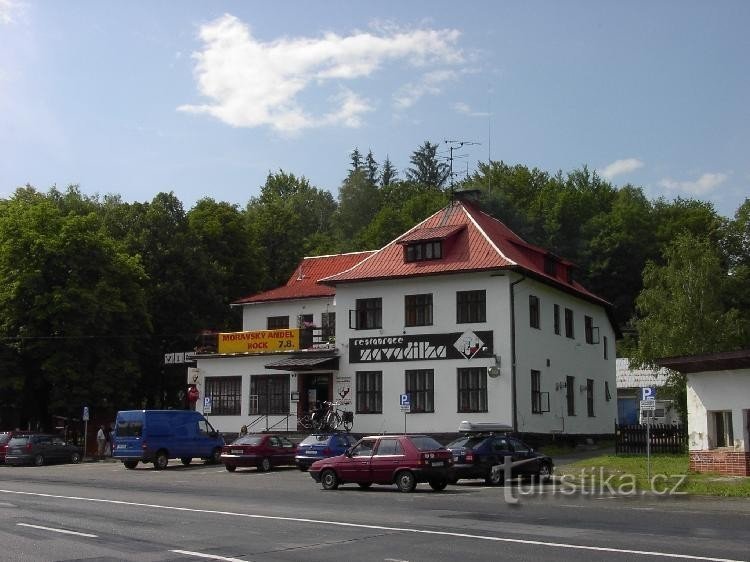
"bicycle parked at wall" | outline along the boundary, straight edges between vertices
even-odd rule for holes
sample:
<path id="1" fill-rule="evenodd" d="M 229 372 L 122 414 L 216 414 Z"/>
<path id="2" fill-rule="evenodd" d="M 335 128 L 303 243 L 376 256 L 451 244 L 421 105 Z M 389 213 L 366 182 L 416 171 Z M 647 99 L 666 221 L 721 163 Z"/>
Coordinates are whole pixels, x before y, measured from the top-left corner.
<path id="1" fill-rule="evenodd" d="M 353 412 L 336 408 L 342 404 L 339 402 L 331 402 L 325 401 L 321 408 L 312 411 L 299 419 L 299 423 L 303 428 L 321 432 L 332 431 L 342 428 L 347 432 L 351 431 L 353 424 Z"/>

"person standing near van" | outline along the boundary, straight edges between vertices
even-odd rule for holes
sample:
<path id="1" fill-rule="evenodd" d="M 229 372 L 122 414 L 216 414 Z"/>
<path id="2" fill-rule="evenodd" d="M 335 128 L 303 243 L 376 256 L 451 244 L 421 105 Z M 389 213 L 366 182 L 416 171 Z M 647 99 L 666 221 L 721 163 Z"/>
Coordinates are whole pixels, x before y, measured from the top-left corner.
<path id="1" fill-rule="evenodd" d="M 97 449 L 98 457 L 100 460 L 104 458 L 105 447 L 106 443 L 106 437 L 103 425 L 100 425 L 96 436 L 97 442 Z"/>

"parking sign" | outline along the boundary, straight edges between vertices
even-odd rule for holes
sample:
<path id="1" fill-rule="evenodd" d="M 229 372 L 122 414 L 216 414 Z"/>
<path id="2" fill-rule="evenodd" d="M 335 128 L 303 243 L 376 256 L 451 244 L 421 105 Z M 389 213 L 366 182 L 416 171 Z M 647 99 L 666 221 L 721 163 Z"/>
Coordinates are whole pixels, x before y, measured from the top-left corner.
<path id="1" fill-rule="evenodd" d="M 205 396 L 204 398 L 203 413 L 206 414 L 210 414 L 212 411 L 212 397 L 210 396 Z"/>
<path id="2" fill-rule="evenodd" d="M 642 387 L 641 392 L 642 390 L 641 400 L 655 400 L 656 390 L 656 386 L 651 386 L 647 387 Z"/>
<path id="3" fill-rule="evenodd" d="M 88 406 L 84 406 L 83 408 L 82 419 L 84 421 L 89 421 L 89 410 Z"/>

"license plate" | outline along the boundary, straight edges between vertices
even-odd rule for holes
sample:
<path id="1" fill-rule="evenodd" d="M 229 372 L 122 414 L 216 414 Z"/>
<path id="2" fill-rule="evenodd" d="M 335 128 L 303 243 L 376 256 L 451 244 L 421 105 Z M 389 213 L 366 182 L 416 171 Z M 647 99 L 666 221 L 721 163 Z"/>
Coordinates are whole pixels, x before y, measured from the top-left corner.
<path id="1" fill-rule="evenodd" d="M 459 459 L 459 456 L 453 456 L 453 461 L 456 463 L 458 463 Z"/>
<path id="2" fill-rule="evenodd" d="M 305 454 L 307 455 L 311 455 L 313 456 L 317 455 L 317 452 L 313 450 L 307 450 Z"/>
<path id="3" fill-rule="evenodd" d="M 231 452 L 231 454 L 243 454 L 243 450 L 239 449 L 232 449 Z"/>
<path id="4" fill-rule="evenodd" d="M 442 461 L 433 461 L 431 464 L 431 466 L 436 467 L 440 467 L 444 466 L 444 462 Z"/>

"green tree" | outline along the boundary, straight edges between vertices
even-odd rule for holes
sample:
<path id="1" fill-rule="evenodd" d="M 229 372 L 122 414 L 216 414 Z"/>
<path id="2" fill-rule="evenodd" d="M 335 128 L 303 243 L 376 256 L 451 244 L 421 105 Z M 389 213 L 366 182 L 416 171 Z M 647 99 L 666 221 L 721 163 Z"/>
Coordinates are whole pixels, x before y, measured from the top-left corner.
<path id="1" fill-rule="evenodd" d="M 346 241 L 344 248 L 348 250 L 358 249 L 361 242 L 357 240 L 360 232 L 369 224 L 380 208 L 380 196 L 377 185 L 368 181 L 366 170 L 359 170 L 350 173 L 339 188 L 338 209 L 336 217 L 337 228 L 340 233 L 340 240 Z"/>
<path id="2" fill-rule="evenodd" d="M 334 217 L 337 207 L 332 195 L 327 191 L 313 187 L 306 178 L 280 171 L 274 174 L 269 174 L 259 196 L 250 200 L 245 213 L 253 243 L 261 251 L 261 261 L 266 267 L 259 287 L 264 290 L 284 284 L 303 256 L 337 251 L 338 245 L 332 234 Z"/>
<path id="3" fill-rule="evenodd" d="M 140 380 L 138 375 L 137 348 L 149 325 L 143 289 L 144 272 L 139 259 L 127 253 L 122 244 L 110 237 L 98 215 L 90 211 L 92 201 L 77 201 L 75 189 L 64 194 L 66 205 L 60 205 L 60 193 L 53 191 L 46 196 L 28 187 L 17 191 L 13 197 L 0 205 L 0 276 L 4 281 L 0 289 L 0 335 L 11 352 L 15 370 L 11 385 L 19 390 L 16 405 L 23 413 L 19 423 L 32 422 L 47 426 L 50 414 L 73 415 L 84 402 L 107 413 L 137 393 Z"/>
<path id="4" fill-rule="evenodd" d="M 448 179 L 450 172 L 450 168 L 445 162 L 441 162 L 437 154 L 438 144 L 433 144 L 426 140 L 417 150 L 413 152 L 410 160 L 411 166 L 406 170 L 406 180 L 422 185 L 438 189 L 442 189 L 445 185 Z"/>
<path id="5" fill-rule="evenodd" d="M 661 266 L 651 262 L 647 264 L 643 276 L 644 289 L 637 299 L 637 325 L 639 344 L 636 362 L 643 364 L 654 364 L 658 358 L 731 350 L 741 346 L 747 339 L 739 312 L 735 309 L 727 309 L 723 300 L 727 277 L 717 250 L 707 237 L 698 237 L 683 232 L 664 251 L 665 265 Z M 676 400 L 684 417 L 686 410 L 685 377 L 675 373 L 669 380 L 668 391 Z"/>
<path id="6" fill-rule="evenodd" d="M 364 167 L 366 175 L 366 180 L 373 186 L 378 187 L 379 172 L 378 165 L 371 150 L 369 150 L 367 155 L 365 159 L 365 165 Z"/>
<path id="7" fill-rule="evenodd" d="M 398 173 L 396 169 L 391 162 L 387 155 L 385 161 L 383 162 L 382 171 L 380 177 L 380 184 L 381 188 L 387 187 L 398 179 Z"/>

